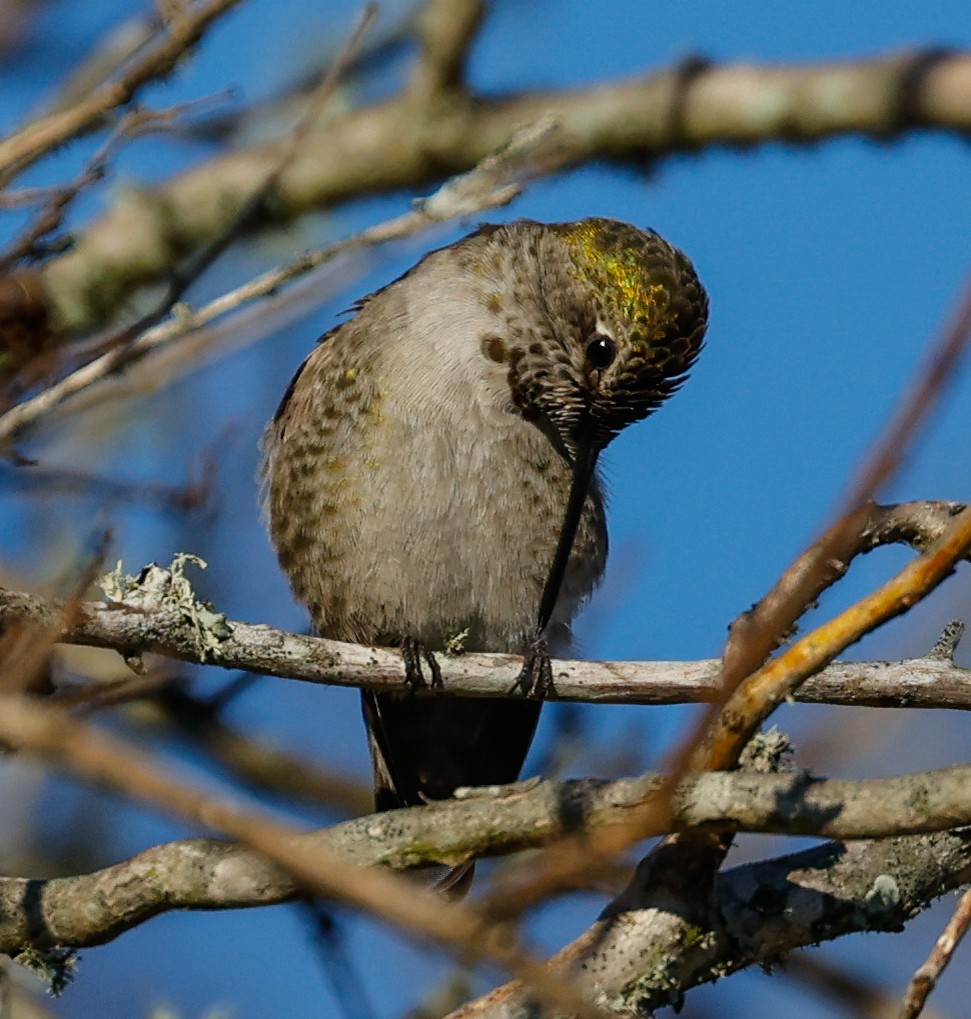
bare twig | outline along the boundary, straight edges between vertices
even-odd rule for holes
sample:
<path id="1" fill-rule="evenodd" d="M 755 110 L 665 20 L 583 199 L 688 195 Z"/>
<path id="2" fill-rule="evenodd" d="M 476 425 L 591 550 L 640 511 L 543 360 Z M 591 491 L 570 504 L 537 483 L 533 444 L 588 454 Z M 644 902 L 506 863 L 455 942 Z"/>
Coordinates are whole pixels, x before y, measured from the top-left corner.
<path id="1" fill-rule="evenodd" d="M 911 392 L 905 395 L 884 440 L 877 445 L 853 489 L 844 514 L 787 569 L 773 589 L 751 610 L 734 621 L 723 658 L 722 685 L 728 699 L 743 680 L 761 666 L 769 654 L 785 639 L 800 616 L 813 604 L 822 592 L 842 577 L 861 544 L 884 525 L 880 519 L 874 519 L 871 500 L 895 472 L 916 440 L 921 426 L 937 403 L 971 341 L 971 278 L 952 322 L 943 330 L 925 367 L 918 375 Z M 703 722 L 704 729 L 711 733 L 716 722 L 710 717 Z M 724 730 L 727 718 L 717 723 Z M 736 745 L 736 757 L 744 742 Z M 871 630 L 878 624 L 875 616 Z"/>
<path id="2" fill-rule="evenodd" d="M 418 18 L 419 57 L 412 71 L 408 89 L 413 101 L 427 109 L 430 104 L 443 101 L 454 101 L 456 92 L 464 88 L 465 66 L 469 50 L 483 18 L 485 6 L 483 0 L 430 0 L 422 5 Z"/>
<path id="3" fill-rule="evenodd" d="M 865 972 L 862 968 L 816 951 L 792 953 L 775 973 L 782 978 L 797 984 L 797 993 L 832 1002 L 848 1016 L 857 1019 L 891 1019 L 899 1001 L 898 996 L 889 988 L 889 974 Z M 928 1015 L 924 1019 L 946 1019 L 943 1015 Z"/>
<path id="4" fill-rule="evenodd" d="M 322 971 L 331 987 L 334 999 L 338 1002 L 343 1019 L 375 1019 L 375 1014 L 370 1005 L 364 983 L 349 952 L 345 937 L 338 920 L 333 911 L 316 900 L 307 900 L 299 905 L 312 928 L 315 951 Z"/>
<path id="5" fill-rule="evenodd" d="M 874 497 L 901 467 L 910 453 L 921 430 L 949 387 L 954 383 L 971 340 L 971 275 L 968 275 L 950 322 L 945 325 L 937 342 L 931 350 L 927 362 L 915 380 L 913 389 L 890 423 L 882 440 L 871 452 L 846 500 L 847 512 Z"/>
<path id="6" fill-rule="evenodd" d="M 955 517 L 943 534 L 922 554 L 882 587 L 800 640 L 759 671 L 744 681 L 727 700 L 705 743 L 694 757 L 695 767 L 728 768 L 735 766 L 743 748 L 765 718 L 809 677 L 823 668 L 842 651 L 884 622 L 907 611 L 949 576 L 957 562 L 966 557 L 971 549 L 971 506 Z"/>
<path id="7" fill-rule="evenodd" d="M 221 718 L 224 698 L 202 698 L 189 693 L 187 681 L 172 672 L 173 662 L 161 658 L 159 667 L 147 669 L 145 674 L 88 683 L 74 681 L 60 686 L 56 674 L 52 679 L 55 690 L 50 702 L 71 710 L 75 717 L 87 717 L 106 709 L 139 701 L 141 710 L 128 719 L 146 728 L 165 727 L 170 733 L 187 742 L 219 768 L 248 787 L 317 806 L 323 806 L 344 816 L 359 816 L 373 810 L 373 791 L 369 784 L 323 766 L 304 755 L 295 754 L 273 742 L 230 726 Z M 227 686 L 238 690 L 238 680 L 259 681 L 256 675 L 244 672 Z"/>
<path id="8" fill-rule="evenodd" d="M 65 468 L 46 469 L 33 467 L 27 470 L 0 463 L 0 486 L 21 493 L 38 493 L 46 495 L 90 497 L 94 496 L 107 503 L 133 503 L 169 514 L 184 514 L 204 510 L 211 496 L 213 479 L 210 466 L 206 465 L 184 484 L 178 485 L 146 481 L 118 479 Z"/>
<path id="9" fill-rule="evenodd" d="M 187 112 L 210 102 L 216 97 L 208 96 L 203 99 L 175 105 L 164 110 L 131 109 L 122 116 L 107 137 L 74 180 L 59 186 L 33 190 L 27 197 L 45 201 L 45 206 L 34 218 L 22 235 L 14 240 L 0 256 L 0 273 L 5 273 L 21 259 L 36 255 L 41 240 L 60 227 L 70 205 L 82 191 L 102 179 L 106 172 L 110 159 L 121 144 L 134 138 L 169 126 Z M 20 204 L 25 196 L 0 194 L 0 207 Z"/>
<path id="10" fill-rule="evenodd" d="M 187 10 L 185 17 L 173 20 L 157 43 L 146 47 L 138 60 L 115 80 L 100 86 L 69 109 L 50 114 L 0 141 L 0 187 L 6 186 L 13 178 L 47 153 L 96 126 L 107 113 L 127 104 L 142 86 L 171 72 L 185 52 L 202 36 L 212 22 L 232 8 L 240 0 L 200 0 Z"/>
<path id="11" fill-rule="evenodd" d="M 68 110 L 85 99 L 97 88 L 122 71 L 126 64 L 136 60 L 146 45 L 157 44 L 164 34 L 165 26 L 157 10 L 141 10 L 111 25 L 103 36 L 95 42 L 76 67 L 72 68 L 58 85 L 54 94 L 43 103 L 42 112 L 46 114 Z"/>
<path id="12" fill-rule="evenodd" d="M 938 938 L 932 951 L 927 960 L 917 969 L 908 986 L 897 1019 L 916 1019 L 923 1011 L 928 996 L 932 992 L 944 970 L 948 965 L 971 925 L 971 891 L 966 891 L 961 897 L 944 930 Z"/>
<path id="13" fill-rule="evenodd" d="M 163 721 L 222 768 L 247 785 L 271 792 L 277 797 L 283 796 L 318 805 L 326 805 L 346 815 L 356 816 L 373 810 L 373 792 L 369 785 L 327 768 L 264 739 L 240 732 L 222 720 L 217 709 L 186 692 L 181 686 L 169 684 L 152 697 L 152 703 L 160 709 Z"/>
<path id="14" fill-rule="evenodd" d="M 173 318 L 148 330 L 124 348 L 111 350 L 35 396 L 0 415 L 0 444 L 8 443 L 25 429 L 58 408 L 63 414 L 69 401 L 114 373 L 121 364 L 128 365 L 158 348 L 166 346 L 248 302 L 273 294 L 286 283 L 349 251 L 377 245 L 409 236 L 430 225 L 508 203 L 519 194 L 521 187 L 515 180 L 527 174 L 525 167 L 536 148 L 550 137 L 555 127 L 547 121 L 526 128 L 502 151 L 487 158 L 475 170 L 449 181 L 434 194 L 420 201 L 414 210 L 360 232 L 342 241 L 306 255 L 284 267 L 269 271 L 209 303 L 199 310 L 179 309 Z"/>
<path id="15" fill-rule="evenodd" d="M 14 189 L 10 188 L 0 192 L 0 210 L 7 210 L 56 200 L 63 191 L 90 176 L 96 167 L 106 164 L 114 148 L 122 141 L 152 133 L 173 130 L 186 114 L 223 100 L 229 96 L 229 89 L 179 103 L 160 109 L 133 106 L 126 111 L 113 127 L 108 136 L 73 183 L 38 186 Z"/>

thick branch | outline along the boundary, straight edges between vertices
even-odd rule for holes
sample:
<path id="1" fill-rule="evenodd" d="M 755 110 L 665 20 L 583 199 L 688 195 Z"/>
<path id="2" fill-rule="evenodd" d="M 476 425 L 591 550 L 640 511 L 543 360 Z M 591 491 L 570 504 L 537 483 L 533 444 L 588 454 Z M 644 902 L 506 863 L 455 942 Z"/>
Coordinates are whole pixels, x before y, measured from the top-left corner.
<path id="1" fill-rule="evenodd" d="M 582 939 L 579 952 L 574 945 L 556 958 L 578 984 L 619 1015 L 643 1015 L 679 999 L 686 990 L 755 963 L 773 962 L 794 949 L 858 931 L 897 931 L 931 899 L 967 881 L 971 860 L 971 839 L 963 832 L 852 843 L 832 843 L 776 860 L 737 868 L 717 877 L 713 915 L 724 921 L 709 925 L 691 922 L 692 906 L 671 893 L 642 908 L 618 910 L 600 919 Z M 528 1016 L 529 998 L 515 981 L 453 1013 L 451 1019 Z"/>
<path id="2" fill-rule="evenodd" d="M 177 909 L 219 909 L 268 905 L 296 897 L 300 887 L 288 874 L 245 846 L 199 837 L 156 846 L 135 857 L 91 874 L 46 880 L 0 878 L 0 952 L 15 953 L 30 945 L 79 947 L 104 943 L 161 912 Z M 572 831 L 624 822 L 632 808 L 641 806 L 662 787 L 657 775 L 630 780 L 523 783 L 445 803 L 369 816 L 296 838 L 307 852 L 336 852 L 362 865 L 404 868 L 428 861 L 451 863 L 541 846 Z M 700 825 L 729 825 L 739 830 L 846 838 L 873 837 L 932 831 L 971 823 L 971 806 L 965 793 L 971 780 L 971 764 L 940 771 L 869 781 L 828 781 L 801 774 L 712 773 L 687 776 L 678 788 L 670 831 Z"/>
<path id="3" fill-rule="evenodd" d="M 760 142 L 809 142 L 853 132 L 883 138 L 912 129 L 971 131 L 971 54 L 922 51 L 812 66 L 678 66 L 633 80 L 599 84 L 588 89 L 526 94 L 498 98 L 449 96 L 448 101 L 415 105 L 410 94 L 350 112 L 309 137 L 268 203 L 277 215 L 287 218 L 382 191 L 421 189 L 448 174 L 466 170 L 506 143 L 516 127 L 551 114 L 563 124 L 563 135 L 546 154 L 545 172 L 575 167 L 595 159 L 637 163 L 717 144 L 749 145 Z M 113 314 L 135 286 L 165 277 L 182 256 L 224 232 L 243 196 L 253 193 L 274 161 L 274 145 L 263 144 L 217 158 L 184 174 L 158 190 L 125 194 L 110 212 L 81 234 L 74 249 L 39 270 L 51 321 L 61 332 L 89 329 Z M 436 82 L 457 72 L 462 48 L 449 50 L 459 61 L 437 63 Z M 29 272 L 28 290 L 36 290 L 39 281 Z"/>

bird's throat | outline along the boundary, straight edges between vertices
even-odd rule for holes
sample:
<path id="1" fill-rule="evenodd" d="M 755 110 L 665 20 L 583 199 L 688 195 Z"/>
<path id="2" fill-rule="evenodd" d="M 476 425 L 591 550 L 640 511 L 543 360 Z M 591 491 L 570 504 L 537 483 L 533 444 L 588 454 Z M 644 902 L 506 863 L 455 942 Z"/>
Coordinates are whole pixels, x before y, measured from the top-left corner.
<path id="1" fill-rule="evenodd" d="M 600 449 L 585 435 L 576 444 L 571 485 L 566 508 L 555 552 L 541 598 L 537 623 L 537 636 L 542 637 L 549 623 L 559 596 L 588 493 L 590 489 Z"/>

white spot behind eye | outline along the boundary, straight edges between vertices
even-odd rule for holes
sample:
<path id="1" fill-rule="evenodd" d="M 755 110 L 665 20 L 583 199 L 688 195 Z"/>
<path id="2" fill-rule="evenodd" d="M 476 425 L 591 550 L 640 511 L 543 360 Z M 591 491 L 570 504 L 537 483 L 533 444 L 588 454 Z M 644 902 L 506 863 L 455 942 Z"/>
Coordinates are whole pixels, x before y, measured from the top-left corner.
<path id="1" fill-rule="evenodd" d="M 616 340 L 611 330 L 607 327 L 603 321 L 598 318 L 595 325 L 595 330 L 597 334 L 602 335 L 612 340 Z"/>

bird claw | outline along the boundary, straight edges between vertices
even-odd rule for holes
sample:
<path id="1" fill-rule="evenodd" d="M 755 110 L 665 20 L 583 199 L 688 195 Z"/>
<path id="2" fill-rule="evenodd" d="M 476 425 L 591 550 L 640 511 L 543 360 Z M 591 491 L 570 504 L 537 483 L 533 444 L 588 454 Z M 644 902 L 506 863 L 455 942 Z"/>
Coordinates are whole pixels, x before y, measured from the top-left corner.
<path id="1" fill-rule="evenodd" d="M 430 687 L 434 689 L 443 689 L 444 685 L 440 667 L 433 653 L 426 650 L 419 640 L 411 637 L 405 637 L 401 645 L 401 652 L 405 668 L 405 684 L 409 691 Z M 431 674 L 431 684 L 426 681 L 422 664 L 423 659 Z"/>
<path id="2" fill-rule="evenodd" d="M 509 693 L 518 692 L 528 698 L 536 700 L 544 700 L 554 692 L 552 668 L 549 651 L 544 640 L 536 639 L 526 650 L 521 670 Z"/>

